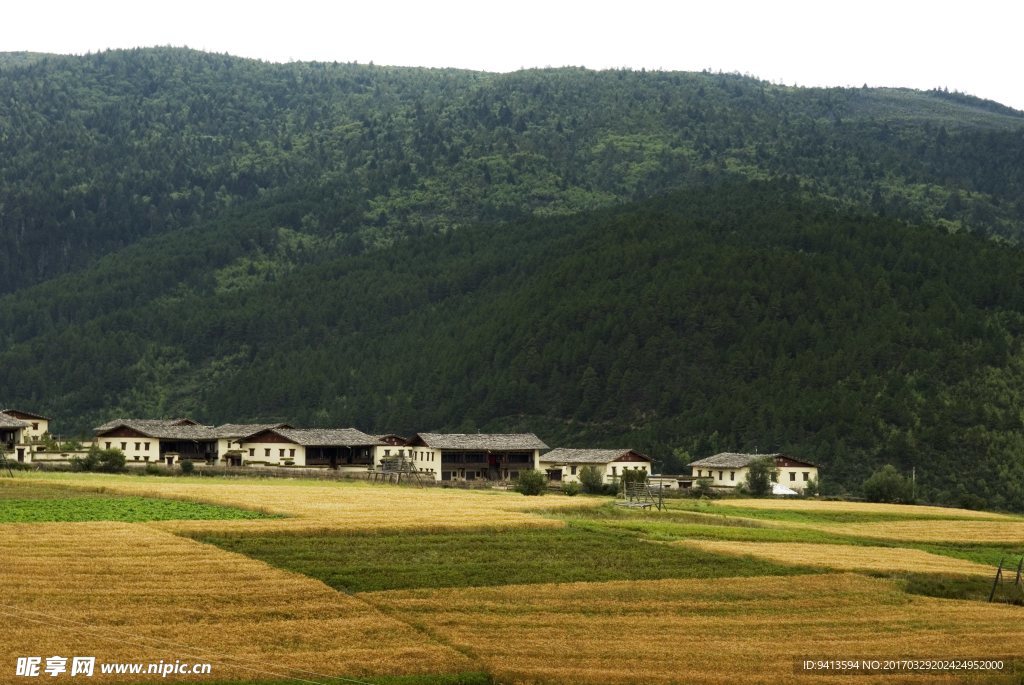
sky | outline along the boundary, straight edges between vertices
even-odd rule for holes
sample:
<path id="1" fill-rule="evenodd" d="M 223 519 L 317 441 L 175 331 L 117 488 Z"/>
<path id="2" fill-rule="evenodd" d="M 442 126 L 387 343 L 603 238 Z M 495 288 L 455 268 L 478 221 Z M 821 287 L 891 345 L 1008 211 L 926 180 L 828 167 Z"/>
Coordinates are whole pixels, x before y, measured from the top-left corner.
<path id="1" fill-rule="evenodd" d="M 504 3 L 441 0 L 413 2 L 407 0 L 315 1 L 157 0 L 37 0 L 5 6 L 0 25 L 0 50 L 83 54 L 106 49 L 173 45 L 278 62 L 317 60 L 403 66 L 452 67 L 503 72 L 532 67 L 561 66 L 736 72 L 787 85 L 947 88 L 994 100 L 1024 111 L 1024 80 L 1018 71 L 1023 60 L 1019 33 L 1024 25 L 1024 2 L 1013 0 L 963 2 L 903 0 L 843 2 L 792 0 L 707 0 L 700 2 L 518 0 Z"/>

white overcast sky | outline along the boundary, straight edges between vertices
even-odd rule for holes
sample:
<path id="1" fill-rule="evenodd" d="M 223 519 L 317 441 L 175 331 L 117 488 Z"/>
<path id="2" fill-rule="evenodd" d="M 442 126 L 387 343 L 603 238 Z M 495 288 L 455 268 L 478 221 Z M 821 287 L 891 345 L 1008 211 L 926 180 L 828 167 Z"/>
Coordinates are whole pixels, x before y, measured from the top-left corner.
<path id="1" fill-rule="evenodd" d="M 362 0 L 358 2 L 173 0 L 36 0 L 6 3 L 0 16 L 0 50 L 83 54 L 110 48 L 174 45 L 273 61 L 312 60 L 510 71 L 525 67 L 563 66 L 740 72 L 786 85 L 945 87 L 987 98 L 1024 110 L 1024 79 L 1021 74 L 1024 21 L 1024 0 L 958 2 L 905 0 L 809 1 L 708 0 L 701 2 L 519 0 L 515 2 Z"/>

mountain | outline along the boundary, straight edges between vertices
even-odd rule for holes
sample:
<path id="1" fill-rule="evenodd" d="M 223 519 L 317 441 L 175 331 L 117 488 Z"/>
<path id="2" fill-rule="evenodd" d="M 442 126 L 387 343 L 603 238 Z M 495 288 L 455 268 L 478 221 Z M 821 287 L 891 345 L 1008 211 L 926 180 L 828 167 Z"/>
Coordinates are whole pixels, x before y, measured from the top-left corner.
<path id="1" fill-rule="evenodd" d="M 886 89 L 796 89 L 729 74 L 548 69 L 503 74 L 321 63 L 272 64 L 180 49 L 162 48 L 104 52 L 78 58 L 10 52 L 0 57 L 0 219 L 0 292 L 8 292 L 87 265 L 142 238 L 186 229 L 289 185 L 308 191 L 311 203 L 298 230 L 325 243 L 344 242 L 349 250 L 387 245 L 409 234 L 442 232 L 479 222 L 500 222 L 534 216 L 564 216 L 729 177 L 798 179 L 809 190 L 907 219 L 938 221 L 954 230 L 966 228 L 1018 239 L 1024 225 L 1024 113 L 959 94 Z"/>
<path id="2" fill-rule="evenodd" d="M 916 471 L 921 489 L 931 501 L 1024 510 L 1021 335 L 1024 326 L 1023 255 L 1015 245 L 1024 228 L 1024 113 L 956 93 L 858 89 L 793 89 L 732 75 L 558 69 L 507 74 L 320 64 L 275 65 L 183 50 L 155 49 L 72 57 L 0 56 L 0 240 L 0 384 L 7 403 L 55 415 L 63 432 L 83 431 L 114 415 L 193 415 L 204 422 L 282 420 L 307 425 L 354 425 L 372 431 L 528 429 L 557 445 L 633 446 L 677 471 L 685 461 L 722 450 L 785 450 L 822 464 L 826 491 L 855 490 L 871 471 L 885 462 Z"/>

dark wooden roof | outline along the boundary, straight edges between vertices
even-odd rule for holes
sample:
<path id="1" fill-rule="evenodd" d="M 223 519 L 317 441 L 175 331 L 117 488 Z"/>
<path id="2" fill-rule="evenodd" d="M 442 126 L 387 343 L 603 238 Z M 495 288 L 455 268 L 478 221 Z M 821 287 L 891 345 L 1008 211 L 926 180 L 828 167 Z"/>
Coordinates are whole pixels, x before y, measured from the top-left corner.
<path id="1" fill-rule="evenodd" d="M 15 418 L 22 419 L 34 419 L 48 421 L 52 421 L 53 419 L 49 417 L 16 409 L 9 409 L 0 409 L 0 414 L 6 414 Z"/>
<path id="2" fill-rule="evenodd" d="M 508 434 L 456 434 L 418 433 L 409 441 L 409 445 L 416 446 L 421 445 L 436 449 L 485 451 L 498 450 L 504 451 L 515 450 L 543 450 L 549 447 L 532 433 Z"/>
<path id="3" fill-rule="evenodd" d="M 689 467 L 708 468 L 743 468 L 749 466 L 752 461 L 766 457 L 771 458 L 777 462 L 781 459 L 785 459 L 808 466 L 817 466 L 805 460 L 801 460 L 782 453 L 760 454 L 752 454 L 724 452 L 699 460 L 690 463 Z"/>
<path id="4" fill-rule="evenodd" d="M 267 424 L 224 424 L 217 426 L 215 430 L 218 438 L 242 438 L 257 434 L 266 430 L 281 428 L 293 428 L 288 423 L 269 423 Z"/>
<path id="5" fill-rule="evenodd" d="M 266 428 L 242 437 L 243 442 L 265 432 L 274 433 L 295 444 L 306 446 L 315 446 L 332 447 L 343 446 L 347 447 L 356 446 L 371 446 L 384 444 L 375 438 L 354 428 L 332 429 L 302 428 Z"/>
<path id="6" fill-rule="evenodd" d="M 539 457 L 541 462 L 572 464 L 606 464 L 625 458 L 624 460 L 652 462 L 650 458 L 640 453 L 627 449 L 594 449 L 556 448 Z"/>
<path id="7" fill-rule="evenodd" d="M 211 426 L 202 426 L 189 419 L 162 420 L 158 419 L 115 419 L 96 428 L 95 433 L 99 436 L 119 428 L 125 428 L 135 431 L 144 436 L 158 439 L 175 440 L 208 441 L 217 439 L 216 430 Z"/>

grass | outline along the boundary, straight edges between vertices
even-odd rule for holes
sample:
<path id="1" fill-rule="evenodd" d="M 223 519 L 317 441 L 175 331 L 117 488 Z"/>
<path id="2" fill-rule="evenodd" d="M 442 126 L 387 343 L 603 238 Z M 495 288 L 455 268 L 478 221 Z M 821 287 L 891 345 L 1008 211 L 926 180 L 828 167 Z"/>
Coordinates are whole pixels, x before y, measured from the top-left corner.
<path id="1" fill-rule="evenodd" d="M 134 496 L 119 496 L 100 492 L 79 490 L 46 484 L 31 483 L 27 485 L 0 481 L 0 523 L 115 521 L 130 522 L 184 520 L 220 520 L 257 519 L 266 516 L 258 512 L 232 507 L 184 501 Z"/>
<path id="2" fill-rule="evenodd" d="M 367 535 L 332 532 L 309 535 L 297 533 L 255 534 L 198 534 L 195 539 L 315 578 L 345 592 L 365 592 L 391 589 L 457 587 L 632 579 L 689 578 L 716 578 L 730 576 L 759 576 L 800 573 L 801 569 L 771 562 L 648 543 L 627 531 L 590 529 L 584 526 L 549 529 L 455 531 L 444 533 L 398 533 Z"/>

